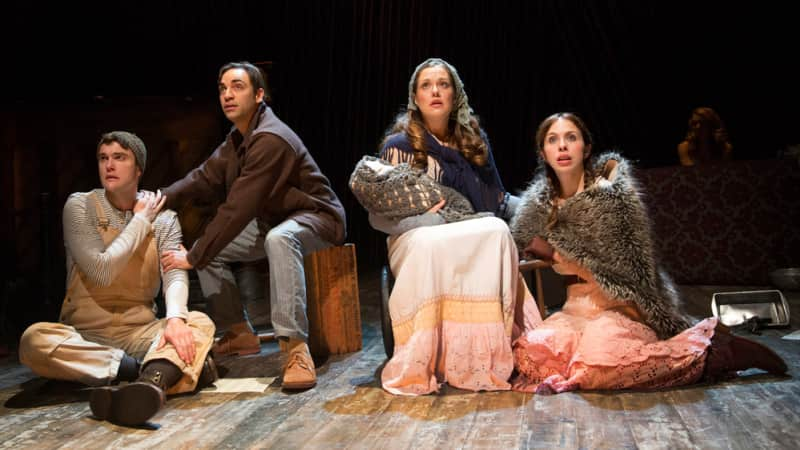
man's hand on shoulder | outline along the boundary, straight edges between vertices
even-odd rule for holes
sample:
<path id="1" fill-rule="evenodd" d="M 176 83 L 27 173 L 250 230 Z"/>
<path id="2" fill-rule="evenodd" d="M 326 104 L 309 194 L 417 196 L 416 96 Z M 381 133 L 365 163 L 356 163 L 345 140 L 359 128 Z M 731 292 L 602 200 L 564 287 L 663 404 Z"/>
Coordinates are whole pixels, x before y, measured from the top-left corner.
<path id="1" fill-rule="evenodd" d="M 163 207 L 166 201 L 166 196 L 162 196 L 160 189 L 155 194 L 148 191 L 143 191 L 138 194 L 136 202 L 133 209 L 133 212 L 140 215 L 152 223 L 157 215 Z"/>
<path id="2" fill-rule="evenodd" d="M 182 245 L 180 245 L 178 250 L 169 250 L 162 252 L 161 259 L 162 268 L 164 273 L 174 269 L 181 269 L 188 270 L 193 268 L 193 265 L 188 262 L 187 257 L 187 249 Z"/>

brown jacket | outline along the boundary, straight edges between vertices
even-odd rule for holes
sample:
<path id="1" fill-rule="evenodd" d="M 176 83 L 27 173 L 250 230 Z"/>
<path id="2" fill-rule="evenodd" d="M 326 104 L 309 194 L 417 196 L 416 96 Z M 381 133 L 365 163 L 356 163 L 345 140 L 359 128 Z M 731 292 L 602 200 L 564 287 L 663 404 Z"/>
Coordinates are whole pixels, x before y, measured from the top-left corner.
<path id="1" fill-rule="evenodd" d="M 205 162 L 184 177 L 163 190 L 167 198 L 167 208 L 178 208 L 191 198 L 225 198 L 202 235 L 188 252 L 187 259 L 196 268 L 202 268 L 238 235 L 254 217 L 272 227 L 290 218 L 312 229 L 324 239 L 336 245 L 341 244 L 345 237 L 345 211 L 333 189 L 298 136 L 274 114 L 271 109 L 262 102 L 244 136 L 234 127 L 226 139 Z"/>

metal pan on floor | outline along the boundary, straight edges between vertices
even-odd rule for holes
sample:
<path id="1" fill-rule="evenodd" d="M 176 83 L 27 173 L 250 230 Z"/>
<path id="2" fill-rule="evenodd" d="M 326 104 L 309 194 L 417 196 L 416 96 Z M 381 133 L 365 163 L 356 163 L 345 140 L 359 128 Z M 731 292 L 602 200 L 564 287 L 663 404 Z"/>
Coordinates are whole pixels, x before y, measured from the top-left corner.
<path id="1" fill-rule="evenodd" d="M 763 321 L 763 326 L 772 327 L 779 327 L 788 326 L 790 321 L 790 312 L 786 298 L 779 290 L 760 290 L 756 291 L 748 291 L 713 293 L 711 304 L 712 314 L 719 319 L 725 326 L 734 326 L 739 325 L 755 317 Z"/>

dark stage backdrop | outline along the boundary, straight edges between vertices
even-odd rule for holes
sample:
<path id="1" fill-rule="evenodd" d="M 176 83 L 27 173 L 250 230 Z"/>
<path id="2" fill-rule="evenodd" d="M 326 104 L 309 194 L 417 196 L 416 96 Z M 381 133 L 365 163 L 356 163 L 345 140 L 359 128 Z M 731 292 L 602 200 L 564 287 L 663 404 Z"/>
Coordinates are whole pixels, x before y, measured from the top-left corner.
<path id="1" fill-rule="evenodd" d="M 87 6 L 77 2 L 52 6 L 34 2 L 6 7 L 3 28 L 2 150 L 3 254 L 16 255 L 6 286 L 19 279 L 35 279 L 45 265 L 56 304 L 63 290 L 63 252 L 59 213 L 68 193 L 98 185 L 92 154 L 99 132 L 136 126 L 152 150 L 144 187 L 152 189 L 183 175 L 221 140 L 228 127 L 216 104 L 216 72 L 220 65 L 231 60 L 268 61 L 273 109 L 301 136 L 343 200 L 348 213 L 348 240 L 357 244 L 360 264 L 379 265 L 385 258 L 384 236 L 371 229 L 346 184 L 353 166 L 364 153 L 375 153 L 385 128 L 406 103 L 408 78 L 416 65 L 429 56 L 442 57 L 457 66 L 472 104 L 491 140 L 504 184 L 512 193 L 524 187 L 535 167 L 532 136 L 536 123 L 555 111 L 572 110 L 583 116 L 596 135 L 597 148 L 616 148 L 645 167 L 677 164 L 676 146 L 683 138 L 691 109 L 701 105 L 715 107 L 727 124 L 736 159 L 774 158 L 785 145 L 799 143 L 794 110 L 799 96 L 791 66 L 796 55 L 795 21 L 782 4 L 685 1 L 499 1 L 475 3 L 459 1 L 261 1 L 245 2 L 132 2 L 111 6 Z M 39 238 L 47 239 L 51 249 L 42 249 Z M 51 193 L 46 203 L 40 193 Z"/>

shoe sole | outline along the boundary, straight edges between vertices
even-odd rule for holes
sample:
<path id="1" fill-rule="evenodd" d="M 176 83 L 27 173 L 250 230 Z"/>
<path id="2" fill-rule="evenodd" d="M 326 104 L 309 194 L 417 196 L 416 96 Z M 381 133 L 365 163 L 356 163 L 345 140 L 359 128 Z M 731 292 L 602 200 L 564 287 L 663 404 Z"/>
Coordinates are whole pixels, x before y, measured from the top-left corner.
<path id="1" fill-rule="evenodd" d="M 163 400 L 162 394 L 158 387 L 145 383 L 133 383 L 119 388 L 103 387 L 92 390 L 90 398 L 90 409 L 96 418 L 118 424 L 129 426 L 140 425 L 146 422 L 160 410 Z"/>
<path id="2" fill-rule="evenodd" d="M 283 389 L 292 390 L 297 390 L 308 389 L 312 388 L 317 385 L 315 380 L 314 382 L 306 383 L 297 383 L 299 382 L 291 383 L 282 383 L 282 387 Z"/>

